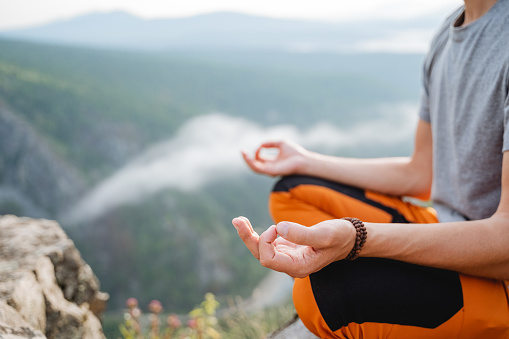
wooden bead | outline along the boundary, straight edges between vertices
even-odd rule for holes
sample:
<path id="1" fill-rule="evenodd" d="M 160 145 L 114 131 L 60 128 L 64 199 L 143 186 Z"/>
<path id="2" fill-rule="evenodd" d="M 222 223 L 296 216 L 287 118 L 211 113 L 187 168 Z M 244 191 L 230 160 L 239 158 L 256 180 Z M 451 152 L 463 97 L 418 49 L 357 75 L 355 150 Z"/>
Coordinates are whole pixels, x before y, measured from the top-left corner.
<path id="1" fill-rule="evenodd" d="M 367 237 L 367 231 L 362 221 L 356 218 L 346 217 L 341 219 L 349 221 L 353 225 L 356 230 L 356 237 L 355 244 L 351 251 L 344 259 L 350 260 L 354 260 L 358 258 L 361 250 L 366 241 Z"/>

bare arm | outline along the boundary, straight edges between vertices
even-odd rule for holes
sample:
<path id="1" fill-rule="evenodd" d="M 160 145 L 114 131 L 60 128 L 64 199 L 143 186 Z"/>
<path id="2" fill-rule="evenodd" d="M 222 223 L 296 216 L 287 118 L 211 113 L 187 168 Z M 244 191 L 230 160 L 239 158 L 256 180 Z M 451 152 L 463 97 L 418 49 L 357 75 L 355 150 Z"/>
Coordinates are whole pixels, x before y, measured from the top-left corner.
<path id="1" fill-rule="evenodd" d="M 365 223 L 368 233 L 368 238 L 360 256 L 387 258 L 427 266 L 457 271 L 466 274 L 488 278 L 509 280 L 509 151 L 503 156 L 501 201 L 495 214 L 491 217 L 483 220 L 434 224 L 387 224 Z M 242 238 L 248 247 L 261 261 L 264 266 L 298 277 L 302 277 L 318 270 L 333 261 L 343 259 L 352 247 L 355 237 L 349 233 L 353 227 L 345 220 L 329 220 L 309 228 L 294 223 L 282 222 L 259 236 L 245 225 L 249 221 L 236 219 L 234 223 Z M 314 154 L 306 155 L 305 167 L 299 168 L 299 173 L 315 175 L 365 188 L 398 195 L 422 195 L 428 192 L 431 184 L 432 158 L 431 132 L 430 125 L 420 120 L 417 130 L 416 143 L 413 156 L 408 159 L 384 159 L 370 160 L 335 158 Z M 280 235 L 286 242 L 276 240 L 275 235 Z M 295 244 L 291 248 L 287 244 Z"/>
<path id="2" fill-rule="evenodd" d="M 365 223 L 368 234 L 367 242 L 359 255 L 366 257 L 376 257 L 393 259 L 415 264 L 457 271 L 466 274 L 494 279 L 509 280 L 509 152 L 505 152 L 503 159 L 502 180 L 502 195 L 498 209 L 492 217 L 482 220 L 432 224 L 389 224 Z M 295 277 L 304 277 L 320 269 L 334 261 L 345 258 L 353 246 L 355 235 L 351 224 L 344 220 L 328 220 L 311 227 L 306 227 L 295 223 L 283 222 L 271 227 L 259 236 L 254 232 L 246 218 L 236 218 L 234 224 L 246 245 L 265 267 L 284 272 Z"/>
<path id="3" fill-rule="evenodd" d="M 421 198 L 428 198 L 430 190 L 432 177 L 432 141 L 430 124 L 420 120 L 417 127 L 414 151 L 412 157 L 404 158 L 356 159 L 328 156 L 306 150 L 299 146 L 285 142 L 274 142 L 263 144 L 257 151 L 255 157 L 251 158 L 244 152 L 244 158 L 247 164 L 256 172 L 273 176 L 277 175 L 300 174 L 316 176 L 354 186 L 387 194 L 402 196 L 413 196 Z M 280 153 L 276 159 L 267 159 L 261 156 L 260 151 L 264 148 L 278 148 Z"/>
<path id="4" fill-rule="evenodd" d="M 503 159 L 502 186 L 502 194 L 500 203 L 496 212 L 492 217 L 482 220 L 435 224 L 413 225 L 391 224 L 367 224 L 369 239 L 361 254 L 362 256 L 385 257 L 422 265 L 453 270 L 467 274 L 491 278 L 509 280 L 509 153 L 505 151 Z"/>

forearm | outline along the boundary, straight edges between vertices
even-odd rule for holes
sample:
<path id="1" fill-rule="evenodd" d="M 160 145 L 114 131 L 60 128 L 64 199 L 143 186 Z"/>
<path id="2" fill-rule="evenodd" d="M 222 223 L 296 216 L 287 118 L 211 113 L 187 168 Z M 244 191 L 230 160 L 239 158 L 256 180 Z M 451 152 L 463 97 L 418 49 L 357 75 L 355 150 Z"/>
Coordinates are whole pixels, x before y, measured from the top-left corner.
<path id="1" fill-rule="evenodd" d="M 301 167 L 299 174 L 311 175 L 381 193 L 399 196 L 414 196 L 422 198 L 428 198 L 430 187 L 431 177 L 424 173 L 426 166 L 418 166 L 411 158 L 407 157 L 368 159 L 356 159 L 336 157 L 310 152 L 307 156 L 306 161 Z"/>
<path id="2" fill-rule="evenodd" d="M 452 270 L 471 275 L 489 278 L 509 280 L 509 215 L 500 213 L 488 219 L 473 221 L 433 224 L 376 224 L 366 223 L 368 234 L 368 240 L 361 252 L 361 256 L 388 258 L 421 265 Z"/>
<path id="3" fill-rule="evenodd" d="M 312 175 L 373 191 L 381 193 L 399 196 L 412 196 L 424 199 L 429 198 L 432 178 L 432 136 L 430 124 L 420 119 L 416 131 L 414 151 L 412 157 L 396 158 L 364 159 L 352 159 L 335 157 L 309 152 L 305 155 L 305 160 L 301 167 L 302 174 Z"/>

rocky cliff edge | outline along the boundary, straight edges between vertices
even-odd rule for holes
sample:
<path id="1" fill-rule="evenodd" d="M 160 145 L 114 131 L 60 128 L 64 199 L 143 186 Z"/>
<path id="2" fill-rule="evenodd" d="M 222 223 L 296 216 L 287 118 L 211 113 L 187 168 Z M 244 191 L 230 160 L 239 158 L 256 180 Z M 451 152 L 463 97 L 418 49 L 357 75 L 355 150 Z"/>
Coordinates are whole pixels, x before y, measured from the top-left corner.
<path id="1" fill-rule="evenodd" d="M 104 338 L 99 318 L 106 306 L 108 295 L 99 291 L 99 282 L 89 266 L 84 262 L 74 244 L 56 222 L 48 220 L 23 218 L 8 215 L 0 217 L 0 338 L 5 339 L 32 338 L 80 338 L 91 339 Z"/>

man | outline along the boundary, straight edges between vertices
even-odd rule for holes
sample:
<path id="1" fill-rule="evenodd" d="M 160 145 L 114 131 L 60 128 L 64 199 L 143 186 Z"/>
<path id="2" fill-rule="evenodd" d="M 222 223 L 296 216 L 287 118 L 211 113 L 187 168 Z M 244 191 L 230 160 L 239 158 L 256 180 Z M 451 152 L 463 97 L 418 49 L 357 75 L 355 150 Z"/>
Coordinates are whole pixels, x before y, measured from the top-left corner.
<path id="1" fill-rule="evenodd" d="M 289 142 L 270 142 L 261 145 L 253 158 L 244 152 L 244 160 L 257 173 L 283 177 L 276 185 L 270 197 L 271 214 L 277 223 L 259 236 L 245 217 L 234 218 L 233 223 L 245 244 L 262 265 L 295 277 L 294 301 L 298 314 L 309 329 L 321 338 L 509 338 L 509 292 L 509 249 L 509 97 L 509 0 L 465 0 L 465 5 L 450 16 L 434 38 L 424 69 L 424 86 L 413 154 L 410 158 L 348 159 L 315 154 Z M 434 209 L 414 206 L 399 198 L 405 196 L 427 198 L 431 192 Z M 275 159 L 264 158 L 259 151 L 265 148 L 276 148 L 280 152 Z"/>

